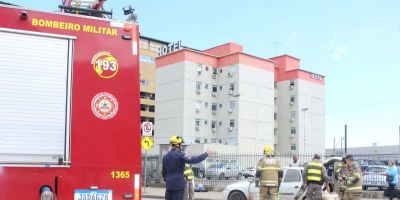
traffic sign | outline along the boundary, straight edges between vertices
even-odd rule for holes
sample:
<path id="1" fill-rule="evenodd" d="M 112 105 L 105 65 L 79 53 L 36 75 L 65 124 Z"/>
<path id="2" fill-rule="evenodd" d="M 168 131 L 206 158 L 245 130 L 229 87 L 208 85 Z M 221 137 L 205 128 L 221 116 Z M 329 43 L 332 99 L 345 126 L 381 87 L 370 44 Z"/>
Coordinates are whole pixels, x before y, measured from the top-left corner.
<path id="1" fill-rule="evenodd" d="M 152 122 L 142 122 L 142 136 L 152 136 L 153 126 Z"/>
<path id="2" fill-rule="evenodd" d="M 143 138 L 141 142 L 141 145 L 144 150 L 150 150 L 148 149 L 152 148 L 153 144 L 153 140 L 149 137 L 148 138 L 147 136 Z"/>

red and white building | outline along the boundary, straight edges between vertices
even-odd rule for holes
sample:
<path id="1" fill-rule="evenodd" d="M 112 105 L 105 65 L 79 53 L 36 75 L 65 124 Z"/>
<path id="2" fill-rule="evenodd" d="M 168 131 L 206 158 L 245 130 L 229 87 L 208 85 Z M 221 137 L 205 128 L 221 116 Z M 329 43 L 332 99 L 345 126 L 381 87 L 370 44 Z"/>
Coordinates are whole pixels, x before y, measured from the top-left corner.
<path id="1" fill-rule="evenodd" d="M 183 49 L 158 57 L 156 61 L 156 102 L 157 108 L 155 114 L 156 127 L 155 140 L 158 144 L 168 143 L 168 137 L 174 133 L 184 137 L 187 143 L 198 143 L 203 144 L 216 143 L 234 146 L 237 152 L 260 152 L 266 144 L 275 145 L 277 151 L 281 153 L 308 153 L 315 152 L 322 153 L 324 149 L 325 134 L 324 127 L 324 76 L 305 71 L 300 69 L 300 60 L 291 56 L 285 55 L 269 59 L 257 57 L 243 52 L 243 46 L 233 43 L 229 43 L 201 51 L 197 51 L 190 49 Z"/>

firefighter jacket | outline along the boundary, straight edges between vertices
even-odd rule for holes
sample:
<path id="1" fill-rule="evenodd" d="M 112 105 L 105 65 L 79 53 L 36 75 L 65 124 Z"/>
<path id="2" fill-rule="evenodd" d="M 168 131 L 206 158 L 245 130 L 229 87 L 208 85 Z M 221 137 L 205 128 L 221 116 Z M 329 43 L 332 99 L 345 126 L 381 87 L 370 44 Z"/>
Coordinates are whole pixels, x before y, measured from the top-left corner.
<path id="1" fill-rule="evenodd" d="M 185 163 L 195 164 L 200 162 L 206 159 L 208 155 L 207 153 L 204 153 L 199 156 L 195 156 L 189 157 L 191 156 L 186 155 L 178 149 L 174 148 L 163 157 L 162 168 L 162 176 L 166 184 L 166 190 L 184 190 L 186 185 L 186 181 L 184 175 L 185 167 Z"/>
<path id="2" fill-rule="evenodd" d="M 346 191 L 352 193 L 361 193 L 362 191 L 362 181 L 363 183 L 362 176 L 362 172 L 361 168 L 357 162 L 353 162 L 349 168 L 348 169 L 347 175 L 345 175 L 345 179 Z"/>
<path id="3" fill-rule="evenodd" d="M 277 187 L 279 184 L 279 177 L 280 165 L 278 160 L 272 157 L 265 157 L 258 163 L 257 168 L 258 174 L 260 174 L 260 185 L 262 186 L 266 186 Z"/>
<path id="4" fill-rule="evenodd" d="M 186 179 L 186 180 L 190 181 L 194 179 L 194 174 L 192 169 L 190 165 L 189 164 L 185 164 L 185 168 L 184 175 Z"/>
<path id="5" fill-rule="evenodd" d="M 303 174 L 303 178 L 306 182 L 307 180 L 307 184 L 314 183 L 321 185 L 326 181 L 328 180 L 325 167 L 323 166 L 319 160 L 313 160 L 309 162 L 308 162 L 304 168 Z"/>

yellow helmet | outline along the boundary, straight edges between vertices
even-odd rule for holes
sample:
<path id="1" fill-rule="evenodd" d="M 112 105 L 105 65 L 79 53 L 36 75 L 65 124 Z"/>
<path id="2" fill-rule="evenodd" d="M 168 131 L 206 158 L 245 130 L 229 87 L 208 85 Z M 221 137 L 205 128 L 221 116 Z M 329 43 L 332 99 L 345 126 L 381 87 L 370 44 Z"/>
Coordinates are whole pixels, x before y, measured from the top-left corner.
<path id="1" fill-rule="evenodd" d="M 183 138 L 179 136 L 175 135 L 174 135 L 170 137 L 169 143 L 172 144 L 179 144 L 184 143 Z"/>
<path id="2" fill-rule="evenodd" d="M 264 155 L 273 155 L 274 153 L 273 147 L 270 145 L 266 145 L 264 148 Z"/>

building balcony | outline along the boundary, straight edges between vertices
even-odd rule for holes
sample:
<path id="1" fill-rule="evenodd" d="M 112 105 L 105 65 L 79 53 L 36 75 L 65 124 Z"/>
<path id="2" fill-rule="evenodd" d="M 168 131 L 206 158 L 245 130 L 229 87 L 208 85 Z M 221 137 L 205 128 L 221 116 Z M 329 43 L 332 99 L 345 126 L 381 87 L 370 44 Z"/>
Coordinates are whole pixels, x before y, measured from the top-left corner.
<path id="1" fill-rule="evenodd" d="M 154 112 L 145 111 L 141 111 L 141 117 L 155 118 L 153 117 L 155 116 Z"/>
<path id="2" fill-rule="evenodd" d="M 140 104 L 145 105 L 153 105 L 154 107 L 155 103 L 155 100 L 143 98 L 140 98 Z"/>

